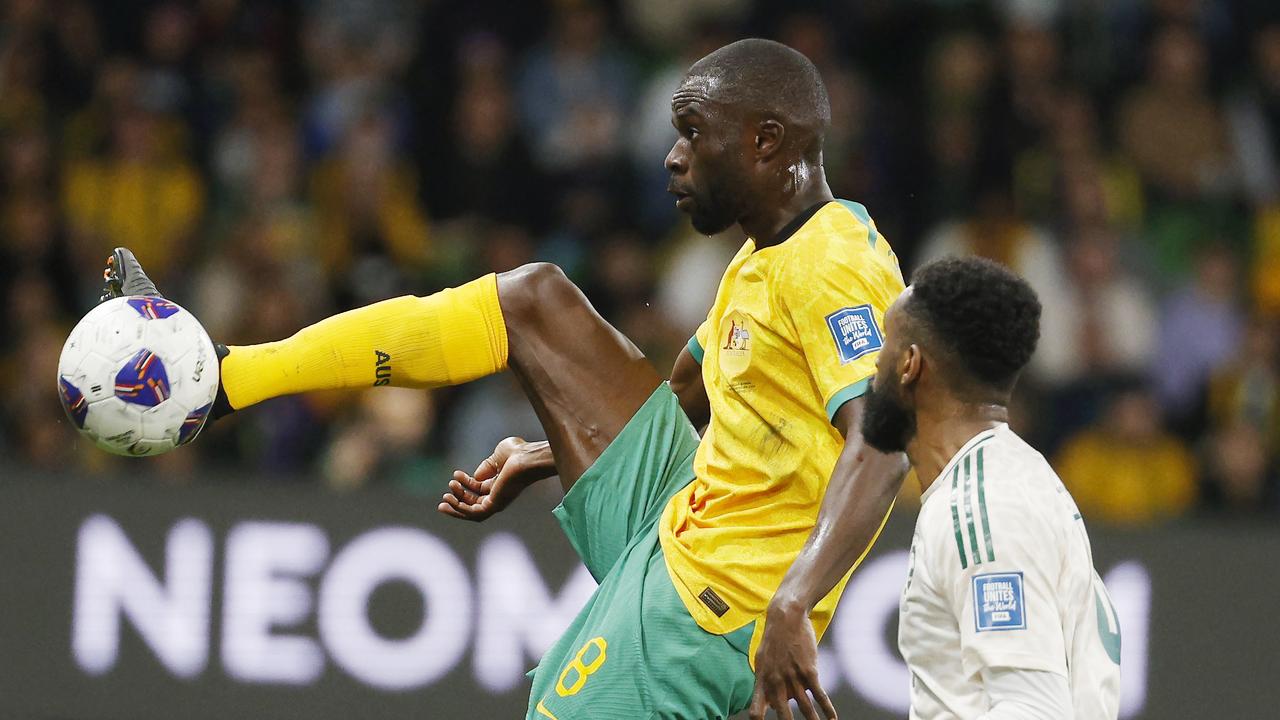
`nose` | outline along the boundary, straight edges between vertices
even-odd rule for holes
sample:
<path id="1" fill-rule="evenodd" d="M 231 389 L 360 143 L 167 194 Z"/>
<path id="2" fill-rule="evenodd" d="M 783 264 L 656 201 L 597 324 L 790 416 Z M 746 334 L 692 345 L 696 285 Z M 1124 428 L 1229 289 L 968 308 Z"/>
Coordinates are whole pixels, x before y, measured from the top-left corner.
<path id="1" fill-rule="evenodd" d="M 667 171 L 673 174 L 683 174 L 687 171 L 688 167 L 687 157 L 681 148 L 681 143 L 678 139 L 667 155 L 664 161 L 664 166 Z"/>

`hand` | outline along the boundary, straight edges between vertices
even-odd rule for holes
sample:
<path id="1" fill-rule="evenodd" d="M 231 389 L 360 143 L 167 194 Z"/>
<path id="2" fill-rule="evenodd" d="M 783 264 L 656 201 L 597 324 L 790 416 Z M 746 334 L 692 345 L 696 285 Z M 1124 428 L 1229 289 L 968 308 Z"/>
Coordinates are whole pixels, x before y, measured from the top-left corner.
<path id="1" fill-rule="evenodd" d="M 794 698 L 805 720 L 821 720 L 814 703 L 821 708 L 826 720 L 837 720 L 837 713 L 831 701 L 818 682 L 816 637 L 806 609 L 802 604 L 783 602 L 775 599 L 768 611 L 764 633 L 755 658 L 756 682 L 749 713 L 750 720 L 764 720 L 767 709 L 772 707 L 780 720 L 794 720 L 788 701 Z"/>
<path id="2" fill-rule="evenodd" d="M 509 437 L 499 443 L 492 454 L 483 460 L 471 476 L 460 470 L 454 472 L 449 485 L 450 492 L 444 494 L 438 508 L 439 512 L 456 518 L 480 522 L 506 508 L 529 484 L 556 474 L 553 459 L 547 442 L 528 442 L 516 437 Z"/>

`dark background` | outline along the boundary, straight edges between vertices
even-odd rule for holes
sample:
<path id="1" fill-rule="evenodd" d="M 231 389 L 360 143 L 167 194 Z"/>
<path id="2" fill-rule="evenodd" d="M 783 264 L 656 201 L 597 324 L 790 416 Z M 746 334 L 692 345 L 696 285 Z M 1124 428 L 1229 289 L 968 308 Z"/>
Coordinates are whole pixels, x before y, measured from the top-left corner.
<path id="1" fill-rule="evenodd" d="M 478 684 L 471 660 L 476 638 L 473 622 L 482 603 L 477 570 L 476 550 L 498 533 L 511 533 L 527 547 L 550 595 L 557 596 L 580 566 L 550 517 L 509 514 L 484 527 L 428 520 L 430 507 L 381 492 L 346 499 L 301 488 L 264 492 L 236 486 L 150 491 L 46 477 L 0 482 L 0 643 L 0 717 L 48 720 L 151 720 L 221 718 L 410 718 L 521 717 L 527 702 L 527 683 L 495 695 Z M 220 657 L 226 536 L 231 528 L 243 522 L 308 523 L 321 529 L 329 539 L 331 557 L 368 531 L 393 526 L 414 528 L 445 541 L 468 570 L 474 607 L 428 607 L 412 585 L 394 580 L 378 586 L 366 610 L 371 626 L 388 639 L 416 634 L 425 613 L 448 613 L 451 631 L 470 635 L 467 652 L 446 676 L 429 684 L 398 692 L 379 690 L 356 679 L 329 660 L 319 680 L 299 687 L 245 682 L 229 678 Z M 1121 717 L 1157 718 L 1267 717 L 1280 699 L 1276 684 L 1265 679 L 1280 636 L 1274 613 L 1277 578 L 1269 569 L 1280 550 L 1280 533 L 1273 528 L 1232 526 L 1200 521 L 1144 533 L 1091 529 L 1099 573 L 1109 577 L 1124 632 L 1125 673 L 1145 674 L 1142 711 Z M 87 519 L 101 515 L 117 523 L 160 585 L 173 589 L 172 577 L 166 577 L 165 546 L 170 529 L 181 519 L 195 519 L 209 527 L 213 538 L 211 634 L 207 667 L 192 677 L 181 679 L 166 669 L 128 620 L 122 620 L 120 652 L 113 667 L 99 677 L 88 674 L 76 661 L 72 648 L 78 533 Z M 856 575 L 824 645 L 829 660 L 848 654 L 854 663 L 824 666 L 824 682 L 839 689 L 834 698 L 842 717 L 877 719 L 905 716 L 877 707 L 850 686 L 848 673 L 857 672 L 873 684 L 882 661 L 857 651 L 855 614 L 871 610 L 855 601 L 864 591 L 889 597 L 879 647 L 896 648 L 896 601 L 905 573 L 904 552 L 910 541 L 912 517 L 898 514 L 860 577 Z M 1111 571 L 1122 565 L 1150 580 L 1146 607 L 1133 604 L 1132 580 L 1122 589 Z M 317 637 L 314 608 L 302 621 L 273 626 L 273 634 Z M 890 691 L 906 702 L 905 674 L 900 688 Z M 534 666 L 533 655 L 524 656 L 522 671 Z"/>
<path id="2" fill-rule="evenodd" d="M 559 499 L 555 482 L 541 483 L 508 514 L 478 529 L 433 514 L 452 468 L 472 468 L 504 436 L 542 437 L 535 418 L 509 376 L 427 393 L 392 389 L 276 399 L 210 426 L 193 446 L 145 462 L 108 456 L 78 437 L 56 403 L 53 368 L 68 331 L 96 300 L 102 260 L 114 245 L 131 245 L 167 295 L 197 314 L 215 339 L 236 345 L 278 339 L 334 312 L 404 293 L 423 294 L 536 259 L 560 263 L 599 309 L 664 371 L 707 311 L 722 270 L 743 238 L 696 236 L 665 194 L 669 91 L 701 54 L 742 36 L 775 37 L 803 51 L 820 67 L 834 104 L 824 163 L 835 195 L 864 203 L 909 272 L 934 256 L 971 252 L 1004 261 L 1031 280 L 1046 306 L 1039 352 L 1020 384 L 1012 424 L 1053 462 L 1087 518 L 1100 571 L 1136 559 L 1151 579 L 1145 718 L 1266 717 L 1278 703 L 1270 666 L 1280 625 L 1274 618 L 1280 418 L 1280 14 L 1268 0 L 840 0 L 770 3 L 757 0 L 569 0 L 520 2 L 425 0 L 194 0 L 187 2 L 0 0 L 0 574 L 0 718 L 401 717 L 515 716 L 524 704 L 524 684 L 499 697 L 477 692 L 468 657 L 446 680 L 404 693 L 375 692 L 331 664 L 311 687 L 249 686 L 226 678 L 218 656 L 222 545 L 231 526 L 250 519 L 316 523 L 335 552 L 366 529 L 408 524 L 445 539 L 472 572 L 476 542 L 503 528 L 518 532 L 556 593 L 575 561 L 546 511 Z M 94 512 L 113 517 L 157 573 L 168 528 L 188 515 L 208 524 L 215 542 L 210 664 L 194 679 L 176 680 L 126 622 L 118 665 L 100 678 L 84 674 L 70 653 L 77 531 Z M 370 619 L 387 636 L 413 632 L 425 609 L 410 585 L 393 582 L 373 595 Z M 906 482 L 890 536 L 871 559 L 891 563 L 913 520 L 918 485 Z M 837 672 L 840 709 L 855 717 L 903 716 L 868 708 Z M 886 564 L 878 596 L 896 594 L 899 580 Z"/>

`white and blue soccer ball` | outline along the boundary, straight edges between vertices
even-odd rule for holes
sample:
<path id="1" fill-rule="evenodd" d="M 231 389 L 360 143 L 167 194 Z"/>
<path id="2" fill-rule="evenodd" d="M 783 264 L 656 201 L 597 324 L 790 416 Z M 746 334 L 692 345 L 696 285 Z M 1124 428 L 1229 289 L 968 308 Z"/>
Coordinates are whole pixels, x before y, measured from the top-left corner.
<path id="1" fill-rule="evenodd" d="M 127 456 L 147 456 L 165 453 L 193 439 L 205 422 L 218 390 L 218 368 L 214 345 L 196 317 L 173 302 L 157 297 L 120 297 L 99 304 L 76 325 L 63 348 L 58 365 L 58 385 L 61 402 L 73 424 L 104 451 Z"/>

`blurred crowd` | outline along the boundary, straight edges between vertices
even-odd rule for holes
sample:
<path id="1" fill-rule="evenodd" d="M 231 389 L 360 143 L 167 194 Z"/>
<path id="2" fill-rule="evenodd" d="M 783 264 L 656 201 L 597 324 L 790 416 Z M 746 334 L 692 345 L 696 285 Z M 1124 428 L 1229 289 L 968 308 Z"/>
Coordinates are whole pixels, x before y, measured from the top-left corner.
<path id="1" fill-rule="evenodd" d="M 1007 263 L 1033 282 L 1044 302 L 1041 346 L 1015 403 L 1015 426 L 1055 463 L 1091 522 L 1137 525 L 1200 513 L 1258 516 L 1280 509 L 1280 17 L 1268 0 L 839 0 L 775 3 L 752 0 L 469 0 L 194 0 L 187 2 L 8 0 L 0 6 L 0 466 L 181 481 L 209 470 L 347 489 L 384 485 L 434 495 L 455 466 L 470 469 L 505 435 L 540 436 L 536 419 L 509 376 L 430 393 L 393 389 L 278 399 L 215 424 L 191 447 L 147 462 L 113 459 L 78 440 L 55 400 L 53 368 L 69 327 L 96 301 L 103 259 L 116 244 L 132 247 L 165 293 L 197 313 L 215 339 L 235 345 L 277 339 L 333 312 L 406 293 L 421 294 L 540 258 L 562 265 L 600 310 L 664 370 L 703 316 L 741 236 L 700 237 L 673 208 L 661 162 L 672 142 L 668 98 L 689 63 L 743 35 L 777 38 L 807 54 L 823 72 L 834 107 L 825 165 L 835 194 L 866 204 L 906 270 L 941 254 L 976 253 Z"/>

